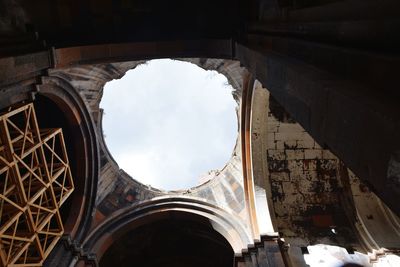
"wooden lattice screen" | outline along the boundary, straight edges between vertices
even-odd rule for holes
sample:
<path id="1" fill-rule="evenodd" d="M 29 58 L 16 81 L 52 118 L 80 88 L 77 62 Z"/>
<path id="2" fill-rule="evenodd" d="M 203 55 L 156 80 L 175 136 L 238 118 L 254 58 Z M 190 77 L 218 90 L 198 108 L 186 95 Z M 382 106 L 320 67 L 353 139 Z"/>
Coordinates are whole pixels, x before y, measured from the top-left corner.
<path id="1" fill-rule="evenodd" d="M 74 188 L 66 150 L 61 129 L 49 129 L 39 130 L 33 104 L 27 104 L 0 115 L 0 266 L 41 266 L 64 232 L 59 210 Z"/>

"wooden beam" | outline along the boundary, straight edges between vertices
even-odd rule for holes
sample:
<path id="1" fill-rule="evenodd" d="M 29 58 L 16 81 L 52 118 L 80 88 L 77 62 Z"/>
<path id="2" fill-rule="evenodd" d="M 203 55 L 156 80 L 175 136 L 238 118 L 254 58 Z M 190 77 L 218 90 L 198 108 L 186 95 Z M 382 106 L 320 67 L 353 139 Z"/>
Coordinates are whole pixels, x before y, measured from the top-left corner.
<path id="1" fill-rule="evenodd" d="M 61 129 L 51 129 L 41 130 L 38 126 L 33 104 L 28 104 L 23 106 L 11 108 L 7 113 L 0 115 L 0 152 L 4 152 L 1 156 L 0 180 L 0 266 L 18 266 L 22 267 L 35 266 L 41 266 L 62 235 L 64 230 L 59 210 L 61 206 L 74 190 L 74 185 Z"/>

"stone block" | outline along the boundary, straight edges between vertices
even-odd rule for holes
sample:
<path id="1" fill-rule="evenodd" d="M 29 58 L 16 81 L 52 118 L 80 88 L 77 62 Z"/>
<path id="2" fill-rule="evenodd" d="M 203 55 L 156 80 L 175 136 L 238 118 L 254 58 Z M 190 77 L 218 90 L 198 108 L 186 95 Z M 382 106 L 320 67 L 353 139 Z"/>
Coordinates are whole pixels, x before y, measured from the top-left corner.
<path id="1" fill-rule="evenodd" d="M 290 181 L 290 178 L 288 173 L 286 172 L 270 172 L 270 178 L 271 182 L 274 181 Z"/>
<path id="2" fill-rule="evenodd" d="M 282 186 L 282 182 L 271 182 L 271 186 L 272 198 L 274 202 L 281 201 L 283 201 L 285 197 L 285 194 Z"/>
<path id="3" fill-rule="evenodd" d="M 287 163 L 287 167 L 290 172 L 292 172 L 296 170 L 300 170 L 301 172 L 303 169 L 303 160 L 288 160 Z"/>
<path id="4" fill-rule="evenodd" d="M 308 149 L 304 150 L 304 158 L 307 159 L 318 159 L 322 158 L 322 150 L 318 149 Z"/>
<path id="5" fill-rule="evenodd" d="M 304 132 L 277 132 L 279 133 L 275 133 L 275 140 L 280 140 L 284 141 L 293 140 L 302 140 L 304 135 Z"/>
<path id="6" fill-rule="evenodd" d="M 280 133 L 284 133 L 288 132 L 295 133 L 300 133 L 304 132 L 304 129 L 297 123 L 282 123 L 279 125 L 278 132 Z"/>
<path id="7" fill-rule="evenodd" d="M 276 149 L 276 141 L 273 139 L 268 138 L 267 141 L 267 149 Z"/>
<path id="8" fill-rule="evenodd" d="M 275 145 L 276 149 L 285 149 L 284 142 L 285 141 L 281 141 L 275 140 Z"/>
<path id="9" fill-rule="evenodd" d="M 270 172 L 284 172 L 288 171 L 288 162 L 285 160 L 270 160 L 268 163 L 268 168 Z"/>
<path id="10" fill-rule="evenodd" d="M 336 159 L 321 159 L 317 161 L 317 167 L 320 171 L 335 170 L 337 169 L 338 165 L 338 160 Z"/>
<path id="11" fill-rule="evenodd" d="M 285 150 L 281 149 L 277 149 L 275 150 L 268 150 L 268 160 L 285 160 L 286 158 Z"/>
<path id="12" fill-rule="evenodd" d="M 290 201 L 288 202 L 292 202 L 291 198 L 294 198 L 298 191 L 294 183 L 286 181 L 283 181 L 282 184 L 283 192 L 284 192 L 286 197 L 285 199 Z"/>
<path id="13" fill-rule="evenodd" d="M 303 150 L 297 149 L 291 150 L 293 149 L 286 149 L 285 154 L 286 152 L 286 159 L 289 160 L 297 160 L 304 159 L 304 155 L 305 155 Z"/>
<path id="14" fill-rule="evenodd" d="M 297 167 L 290 169 L 289 169 L 291 177 L 292 176 L 302 176 L 304 175 L 304 171 L 301 164 L 301 161 L 298 161 L 296 162 L 300 163 Z"/>
<path id="15" fill-rule="evenodd" d="M 273 132 L 268 132 L 267 135 L 267 139 L 270 140 L 275 140 L 275 133 Z"/>
<path id="16" fill-rule="evenodd" d="M 304 170 L 303 177 L 306 179 L 310 181 L 314 181 L 318 180 L 318 174 L 316 170 Z"/>
<path id="17" fill-rule="evenodd" d="M 278 201 L 274 206 L 274 209 L 276 217 L 279 217 L 279 219 L 287 217 L 289 214 L 289 210 L 287 206 L 282 203 L 283 202 Z"/>
<path id="18" fill-rule="evenodd" d="M 304 170 L 313 171 L 317 170 L 317 160 L 313 159 L 305 159 L 303 162 L 303 168 Z"/>

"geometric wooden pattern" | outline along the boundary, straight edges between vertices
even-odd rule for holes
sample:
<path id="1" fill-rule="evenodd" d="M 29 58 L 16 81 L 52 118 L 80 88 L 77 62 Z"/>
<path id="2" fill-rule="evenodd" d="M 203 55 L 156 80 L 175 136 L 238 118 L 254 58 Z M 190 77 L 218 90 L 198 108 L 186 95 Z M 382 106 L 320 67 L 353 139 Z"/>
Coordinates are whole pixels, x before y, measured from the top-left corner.
<path id="1" fill-rule="evenodd" d="M 0 115 L 0 266 L 41 266 L 64 232 L 59 209 L 74 190 L 74 186 L 64 141 L 61 129 L 39 129 L 33 104 L 29 104 L 11 109 L 6 113 Z"/>

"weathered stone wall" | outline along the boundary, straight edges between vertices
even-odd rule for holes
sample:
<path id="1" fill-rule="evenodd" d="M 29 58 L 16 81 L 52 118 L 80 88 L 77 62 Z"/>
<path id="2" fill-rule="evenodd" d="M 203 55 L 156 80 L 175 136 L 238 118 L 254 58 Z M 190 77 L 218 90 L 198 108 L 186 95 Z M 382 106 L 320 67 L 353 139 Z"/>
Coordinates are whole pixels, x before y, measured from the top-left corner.
<path id="1" fill-rule="evenodd" d="M 303 255 L 310 244 L 329 244 L 339 246 L 349 249 L 347 254 L 355 250 L 365 253 L 384 247 L 399 248 L 399 219 L 378 199 L 376 195 L 333 154 L 327 149 L 320 146 L 286 111 L 256 80 L 254 87 L 252 106 L 252 125 L 251 129 L 253 174 L 255 184 L 264 188 L 269 201 L 268 206 L 274 230 L 279 232 L 286 242 L 290 244 L 288 251 L 289 258 L 294 266 L 307 266 Z M 389 253 L 397 250 L 392 249 Z"/>
<path id="2" fill-rule="evenodd" d="M 271 96 L 270 98 L 267 126 L 268 131 L 267 154 L 268 178 L 270 182 L 273 207 L 277 229 L 291 244 L 303 245 L 319 243 L 332 244 L 337 244 L 345 246 L 358 246 L 357 238 L 343 204 L 345 193 L 344 185 L 341 179 L 341 161 L 327 149 L 322 148 L 299 124 L 294 122 L 284 110 Z M 354 207 L 346 207 L 351 209 Z"/>
<path id="3" fill-rule="evenodd" d="M 266 115 L 258 118 L 266 121 L 258 123 L 254 130 L 252 138 L 263 138 L 262 146 L 253 147 L 253 155 L 257 157 L 257 165 L 264 164 L 262 169 L 254 169 L 256 188 L 264 189 L 270 201 L 269 206 L 274 227 L 288 242 L 297 247 L 318 243 L 346 246 L 361 249 L 356 222 L 358 218 L 352 198 L 351 180 L 341 161 L 327 149 L 322 148 L 300 125 L 296 123 L 280 104 L 268 95 L 267 101 L 259 112 L 265 111 Z M 121 78 L 126 71 L 144 62 L 143 61 L 74 67 L 69 69 L 52 71 L 50 75 L 61 77 L 69 82 L 79 90 L 97 125 L 97 132 L 100 142 L 101 170 L 96 201 L 97 208 L 93 227 L 115 211 L 158 196 L 169 195 L 185 195 L 203 199 L 236 215 L 250 233 L 249 217 L 245 208 L 242 164 L 239 138 L 231 159 L 223 169 L 210 172 L 209 181 L 197 187 L 185 190 L 167 192 L 144 185 L 136 181 L 118 167 L 107 147 L 103 138 L 101 121 L 102 113 L 99 106 L 105 83 L 113 79 Z M 233 97 L 240 103 L 242 90 L 243 75 L 247 72 L 235 61 L 212 59 L 185 59 L 205 69 L 216 70 L 225 75 L 234 88 Z M 254 152 L 261 147 L 264 151 Z M 260 153 L 264 153 L 264 157 L 259 157 Z"/>

